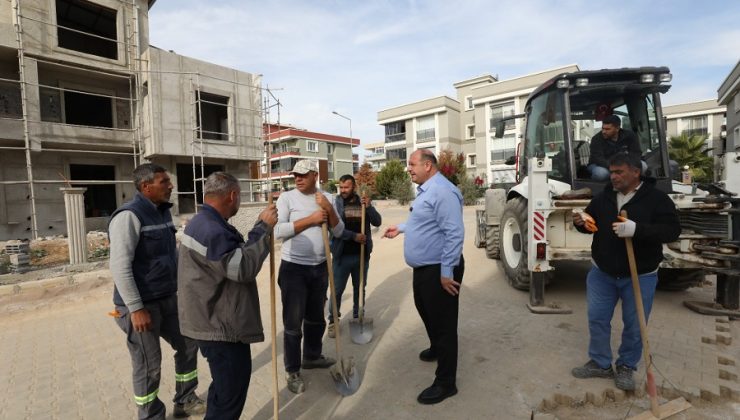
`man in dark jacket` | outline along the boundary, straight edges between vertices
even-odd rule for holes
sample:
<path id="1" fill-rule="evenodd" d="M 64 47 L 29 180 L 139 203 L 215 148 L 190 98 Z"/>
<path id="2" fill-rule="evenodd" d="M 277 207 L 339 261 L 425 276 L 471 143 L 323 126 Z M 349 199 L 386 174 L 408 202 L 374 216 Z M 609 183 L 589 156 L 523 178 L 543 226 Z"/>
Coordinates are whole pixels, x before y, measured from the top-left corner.
<path id="1" fill-rule="evenodd" d="M 589 362 L 572 370 L 573 377 L 588 378 L 595 377 L 614 378 L 616 387 L 623 390 L 635 390 L 635 384 L 632 377 L 641 357 L 642 345 L 634 295 L 627 256 L 625 238 L 633 238 L 639 280 L 646 320 L 650 314 L 657 281 L 658 267 L 663 257 L 662 244 L 674 241 L 678 238 L 681 229 L 675 205 L 666 194 L 654 187 L 654 179 L 641 179 L 641 163 L 637 158 L 624 154 L 617 154 L 610 159 L 609 164 L 611 183 L 589 203 L 584 211 L 594 219 L 595 228 L 584 220 L 589 217 L 574 213 L 573 220 L 576 228 L 583 233 L 594 233 L 592 244 L 592 267 L 587 276 L 587 298 L 590 339 L 589 346 Z M 612 315 L 619 299 L 622 299 L 622 315 L 624 327 L 615 374 L 612 368 L 612 353 L 610 345 Z M 618 217 L 622 209 L 627 212 L 627 219 Z"/>
<path id="2" fill-rule="evenodd" d="M 269 251 L 269 236 L 278 219 L 275 205 L 269 205 L 260 215 L 246 242 L 242 236 L 227 220 L 239 211 L 241 191 L 237 179 L 225 172 L 216 172 L 208 176 L 204 188 L 205 195 L 203 209 L 188 223 L 181 241 L 178 275 L 180 301 L 179 312 L 182 335 L 196 339 L 201 351 L 208 361 L 213 381 L 209 388 L 206 419 L 239 419 L 244 406 L 251 376 L 251 343 L 264 341 L 256 277 Z"/>
<path id="3" fill-rule="evenodd" d="M 361 197 L 355 192 L 356 186 L 356 179 L 351 175 L 346 174 L 340 177 L 339 182 L 340 197 L 335 200 L 334 205 L 338 215 L 342 218 L 345 228 L 340 238 L 332 238 L 331 249 L 333 257 L 333 270 L 335 281 L 337 308 L 337 312 L 340 317 L 341 299 L 349 278 L 351 274 L 353 287 L 353 318 L 359 318 L 360 262 L 361 244 L 365 243 L 364 281 L 366 286 L 370 255 L 373 246 L 370 225 L 378 227 L 382 222 L 381 216 L 371 204 L 370 198 L 365 195 Z M 331 300 L 329 300 L 328 335 L 331 339 L 335 337 L 335 330 L 338 326 L 334 324 Z M 366 206 L 365 234 L 361 233 L 361 217 L 362 205 Z M 363 289 L 363 298 L 365 294 Z"/>
<path id="4" fill-rule="evenodd" d="M 139 419 L 164 419 L 166 411 L 164 404 L 158 397 L 161 369 L 160 337 L 166 340 L 175 350 L 176 392 L 174 399 L 174 417 L 184 417 L 205 412 L 205 404 L 195 393 L 197 385 L 197 344 L 181 334 L 178 321 L 177 280 L 177 261 L 175 231 L 170 212 L 172 205 L 169 201 L 173 186 L 165 168 L 150 162 L 139 166 L 132 172 L 137 192 L 133 199 L 120 207 L 113 213 L 109 225 L 110 249 L 110 268 L 114 283 L 114 302 L 116 309 L 112 312 L 118 325 L 127 334 L 127 344 L 132 363 L 134 400 L 138 406 Z"/>
<path id="5" fill-rule="evenodd" d="M 590 154 L 588 168 L 591 174 L 591 179 L 599 181 L 605 181 L 609 179 L 608 160 L 617 153 L 626 153 L 639 160 L 641 157 L 641 150 L 638 138 L 635 133 L 629 130 L 621 128 L 621 121 L 619 117 L 615 115 L 610 115 L 603 118 L 601 132 L 597 134 L 591 139 L 590 148 Z M 643 173 L 647 167 L 641 164 Z"/>

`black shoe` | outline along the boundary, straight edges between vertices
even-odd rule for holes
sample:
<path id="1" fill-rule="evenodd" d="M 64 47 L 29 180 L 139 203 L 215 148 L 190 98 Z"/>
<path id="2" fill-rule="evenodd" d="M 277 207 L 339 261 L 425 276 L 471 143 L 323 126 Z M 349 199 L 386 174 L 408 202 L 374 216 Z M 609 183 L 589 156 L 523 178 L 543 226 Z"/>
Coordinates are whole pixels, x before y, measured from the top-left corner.
<path id="1" fill-rule="evenodd" d="M 337 362 L 332 358 L 326 357 L 322 354 L 319 358 L 311 360 L 304 358 L 302 362 L 302 369 L 313 369 L 320 368 L 320 369 L 329 368 Z"/>
<path id="2" fill-rule="evenodd" d="M 614 377 L 614 372 L 611 365 L 605 369 L 598 366 L 593 360 L 589 360 L 585 365 L 573 368 L 571 372 L 574 377 L 582 379 L 587 378 L 592 378 L 596 377 L 601 378 L 610 378 Z"/>
<path id="3" fill-rule="evenodd" d="M 417 401 L 422 404 L 435 404 L 440 402 L 449 397 L 456 395 L 458 391 L 454 385 L 450 387 L 446 387 L 439 385 L 434 385 L 434 384 L 421 392 L 417 398 Z"/>
<path id="4" fill-rule="evenodd" d="M 428 348 L 419 353 L 419 359 L 426 362 L 433 362 L 437 360 L 437 356 L 435 352 L 430 348 Z"/>
<path id="5" fill-rule="evenodd" d="M 630 368 L 622 365 L 618 365 L 616 369 L 616 374 L 614 377 L 615 385 L 618 389 L 626 391 L 635 391 L 635 383 L 633 377 L 633 370 Z"/>

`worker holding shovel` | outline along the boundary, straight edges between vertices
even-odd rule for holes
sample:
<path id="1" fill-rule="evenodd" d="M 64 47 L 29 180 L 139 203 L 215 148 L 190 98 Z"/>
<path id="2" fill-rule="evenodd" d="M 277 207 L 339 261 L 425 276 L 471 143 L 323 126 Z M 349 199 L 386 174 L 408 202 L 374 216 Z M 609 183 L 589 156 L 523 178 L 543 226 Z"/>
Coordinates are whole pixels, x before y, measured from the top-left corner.
<path id="1" fill-rule="evenodd" d="M 616 388 L 630 391 L 635 389 L 633 373 L 637 368 L 643 350 L 637 304 L 632 283 L 625 240 L 630 239 L 633 244 L 640 292 L 646 320 L 649 316 L 657 283 L 657 269 L 663 257 L 662 244 L 677 240 L 681 229 L 675 205 L 666 194 L 654 187 L 655 179 L 641 177 L 642 166 L 639 159 L 625 154 L 616 154 L 609 161 L 610 182 L 605 189 L 594 197 L 585 210 L 586 215 L 574 214 L 573 219 L 575 227 L 583 233 L 593 233 L 592 250 L 592 267 L 587 276 L 587 299 L 590 340 L 588 352 L 590 359 L 585 365 L 574 368 L 571 374 L 577 378 L 614 378 Z M 616 304 L 621 298 L 622 304 L 623 332 L 616 362 L 616 374 L 612 367 L 612 351 L 610 345 L 611 321 Z M 620 211 L 627 211 L 628 218 L 619 216 Z"/>
<path id="2" fill-rule="evenodd" d="M 328 368 L 335 364 L 336 360 L 322 355 L 322 338 L 325 330 L 324 309 L 327 296 L 329 273 L 322 225 L 327 224 L 334 237 L 340 237 L 345 226 L 331 204 L 332 197 L 316 188 L 319 169 L 316 161 L 307 159 L 298 161 L 291 172 L 295 176 L 296 189 L 280 194 L 277 202 L 278 222 L 275 228 L 275 238 L 283 240 L 278 280 L 282 298 L 284 333 L 284 359 L 288 389 L 295 394 L 305 392 L 305 383 L 301 375 L 301 369 Z"/>
<path id="3" fill-rule="evenodd" d="M 370 233 L 370 225 L 378 227 L 382 222 L 381 216 L 372 204 L 367 194 L 358 195 L 356 191 L 357 186 L 354 176 L 346 174 L 339 178 L 339 196 L 335 201 L 334 206 L 337 212 L 344 222 L 345 228 L 340 238 L 334 238 L 331 243 L 331 249 L 333 257 L 334 271 L 336 286 L 337 311 L 340 317 L 341 298 L 351 274 L 353 289 L 353 318 L 358 320 L 361 315 L 365 323 L 370 323 L 371 319 L 360 312 L 360 307 L 364 307 L 364 300 L 360 302 L 360 295 L 364 296 L 364 287 L 366 283 L 369 261 L 373 243 Z M 331 339 L 335 337 L 335 328 L 338 328 L 339 320 L 334 321 L 332 312 L 330 307 L 329 318 L 328 335 Z M 364 261 L 361 265 L 361 256 L 364 247 Z M 362 291 L 360 291 L 361 276 L 363 280 Z M 362 214 L 364 210 L 366 216 L 363 220 Z M 365 223 L 364 230 L 360 224 Z"/>
<path id="4" fill-rule="evenodd" d="M 438 170 L 436 157 L 430 150 L 420 149 L 410 155 L 408 170 L 413 182 L 418 185 L 418 193 L 407 222 L 387 229 L 383 236 L 387 238 L 393 238 L 404 233 L 404 256 L 407 264 L 413 268 L 413 291 L 415 305 L 424 324 L 430 341 L 430 347 L 419 354 L 420 360 L 429 362 L 437 361 L 434 383 L 419 394 L 417 401 L 422 404 L 436 404 L 457 393 L 456 380 L 458 344 L 457 330 L 460 288 L 464 270 L 462 251 L 464 236 L 462 213 L 463 200 L 459 189 L 447 180 Z"/>

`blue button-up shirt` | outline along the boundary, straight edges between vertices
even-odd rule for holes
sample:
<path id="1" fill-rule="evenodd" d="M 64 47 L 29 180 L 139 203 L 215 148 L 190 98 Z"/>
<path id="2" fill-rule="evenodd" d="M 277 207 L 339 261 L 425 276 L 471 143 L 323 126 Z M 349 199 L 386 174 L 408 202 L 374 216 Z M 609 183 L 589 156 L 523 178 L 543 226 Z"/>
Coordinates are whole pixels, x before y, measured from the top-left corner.
<path id="1" fill-rule="evenodd" d="M 399 231 L 405 233 L 404 250 L 404 256 L 407 264 L 412 267 L 417 267 L 436 264 L 441 264 L 441 276 L 449 278 L 453 277 L 453 268 L 459 264 L 464 238 L 464 227 L 462 217 L 463 200 L 459 189 L 447 180 L 442 174 L 438 172 L 423 184 L 417 187 L 418 194 L 413 203 L 410 215 L 406 222 L 399 225 Z"/>

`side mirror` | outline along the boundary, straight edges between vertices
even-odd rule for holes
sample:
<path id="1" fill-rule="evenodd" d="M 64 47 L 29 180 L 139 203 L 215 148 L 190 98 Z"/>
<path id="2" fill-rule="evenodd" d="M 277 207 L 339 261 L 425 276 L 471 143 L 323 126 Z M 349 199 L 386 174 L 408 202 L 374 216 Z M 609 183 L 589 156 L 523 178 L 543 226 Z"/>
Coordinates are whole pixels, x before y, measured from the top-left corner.
<path id="1" fill-rule="evenodd" d="M 515 165 L 516 163 L 516 156 L 514 155 L 510 155 L 512 156 L 508 157 L 504 163 L 507 165 Z"/>

